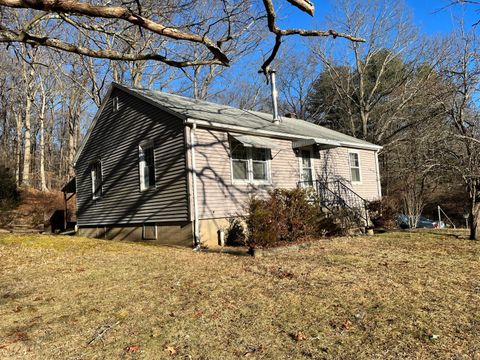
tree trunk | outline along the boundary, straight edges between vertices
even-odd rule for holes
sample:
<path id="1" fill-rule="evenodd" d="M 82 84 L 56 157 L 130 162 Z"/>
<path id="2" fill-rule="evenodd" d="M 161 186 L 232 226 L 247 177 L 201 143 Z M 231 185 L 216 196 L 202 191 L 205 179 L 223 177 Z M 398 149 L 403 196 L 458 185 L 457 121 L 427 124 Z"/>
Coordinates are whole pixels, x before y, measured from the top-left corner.
<path id="1" fill-rule="evenodd" d="M 42 110 L 42 114 L 39 118 L 40 124 L 40 187 L 41 191 L 48 191 L 47 184 L 46 186 L 45 165 L 45 138 L 44 121 L 44 117 L 43 112 Z"/>
<path id="2" fill-rule="evenodd" d="M 40 142 L 39 146 L 40 166 L 39 173 L 40 171 L 40 190 L 44 192 L 48 190 L 46 183 L 45 166 L 45 121 L 46 101 L 46 97 L 45 88 L 42 79 L 41 88 L 41 101 L 39 119 L 39 124 Z"/>
<path id="3" fill-rule="evenodd" d="M 480 237 L 480 203 L 475 203 L 475 199 L 471 199 L 471 210 L 469 216 L 470 224 L 470 235 L 469 239 L 472 240 L 478 240 Z"/>
<path id="4" fill-rule="evenodd" d="M 15 153 L 15 173 L 16 183 L 18 186 L 21 185 L 21 175 L 20 177 L 21 170 L 22 148 L 22 119 L 21 114 L 17 113 L 15 116 L 16 126 L 16 130 Z"/>
<path id="5" fill-rule="evenodd" d="M 368 138 L 368 129 L 369 113 L 361 109 L 360 113 L 361 117 L 362 125 L 362 138 L 365 140 L 369 139 Z"/>
<path id="6" fill-rule="evenodd" d="M 25 134 L 24 145 L 24 155 L 23 168 L 22 185 L 29 186 L 30 184 L 30 177 L 31 155 L 31 119 L 30 115 L 32 102 L 30 97 L 27 93 L 26 100 L 25 112 L 24 123 Z"/>
<path id="7" fill-rule="evenodd" d="M 69 124 L 68 141 L 68 155 L 67 174 L 69 179 L 75 176 L 74 166 L 73 165 L 77 147 L 77 139 L 79 135 L 79 131 L 80 111 L 81 107 L 80 104 L 75 104 L 75 109 L 71 112 L 71 116 Z M 77 96 L 76 101 L 81 101 Z"/>

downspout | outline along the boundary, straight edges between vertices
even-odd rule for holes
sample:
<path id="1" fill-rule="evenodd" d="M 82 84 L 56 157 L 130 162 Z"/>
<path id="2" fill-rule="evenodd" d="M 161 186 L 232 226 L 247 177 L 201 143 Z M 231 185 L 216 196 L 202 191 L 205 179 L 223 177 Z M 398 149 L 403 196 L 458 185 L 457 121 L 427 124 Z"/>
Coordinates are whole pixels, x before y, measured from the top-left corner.
<path id="1" fill-rule="evenodd" d="M 379 150 L 376 150 L 375 153 L 375 161 L 377 186 L 377 191 L 379 198 L 380 201 L 382 197 L 381 184 L 379 168 L 379 163 L 378 156 Z"/>
<path id="2" fill-rule="evenodd" d="M 191 163 L 192 167 L 191 171 L 192 175 L 193 196 L 194 220 L 193 218 L 194 224 L 194 242 L 195 246 L 194 250 L 199 251 L 201 247 L 200 231 L 199 226 L 198 204 L 197 183 L 196 163 L 195 154 L 195 146 L 196 144 L 195 139 L 196 123 L 194 119 L 190 133 L 191 158 Z"/>

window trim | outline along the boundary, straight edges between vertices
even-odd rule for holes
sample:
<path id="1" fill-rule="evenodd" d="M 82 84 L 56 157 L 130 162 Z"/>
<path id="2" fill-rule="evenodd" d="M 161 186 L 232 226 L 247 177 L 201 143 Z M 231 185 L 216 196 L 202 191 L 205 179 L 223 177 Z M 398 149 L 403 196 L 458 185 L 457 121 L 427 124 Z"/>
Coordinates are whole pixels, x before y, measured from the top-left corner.
<path id="1" fill-rule="evenodd" d="M 229 142 L 230 147 L 229 152 L 230 168 L 231 180 L 233 185 L 250 185 L 248 184 L 257 185 L 272 185 L 271 162 L 272 158 L 271 153 L 271 149 L 267 148 L 255 148 L 258 149 L 264 149 L 268 151 L 267 156 L 266 164 L 267 168 L 267 180 L 259 180 L 253 178 L 253 162 L 252 149 L 255 147 L 248 147 L 243 144 L 239 142 L 238 143 L 245 148 L 247 157 L 247 159 L 239 159 L 247 162 L 247 169 L 248 179 L 235 179 L 233 172 L 233 161 L 235 160 L 233 157 L 233 142 L 231 139 Z"/>
<path id="2" fill-rule="evenodd" d="M 316 175 L 314 159 L 314 151 L 312 147 L 307 147 L 309 148 L 299 148 L 299 179 L 301 183 L 305 186 L 303 183 L 305 180 L 301 177 L 303 177 L 303 162 L 302 151 L 309 151 L 310 153 L 310 161 L 311 165 L 310 165 L 312 173 L 312 183 L 315 184 L 316 179 Z"/>
<path id="3" fill-rule="evenodd" d="M 348 152 L 348 156 L 349 172 L 350 182 L 353 184 L 362 184 L 363 178 L 361 162 L 360 151 L 356 150 L 349 150 Z M 357 167 L 352 167 L 350 156 L 350 154 L 356 154 L 357 156 L 358 162 L 358 166 L 360 180 L 358 181 L 354 181 L 352 178 L 352 168 L 354 168 L 356 169 Z"/>
<path id="4" fill-rule="evenodd" d="M 101 159 L 99 159 L 92 161 L 89 166 L 90 170 L 91 189 L 92 199 L 93 200 L 97 200 L 102 198 L 103 194 L 103 165 Z M 98 195 L 95 194 L 95 182 L 93 174 L 94 172 L 94 166 L 96 165 L 99 164 L 100 166 L 100 194 Z"/>
<path id="5" fill-rule="evenodd" d="M 142 240 L 150 240 L 155 241 L 153 240 L 158 240 L 158 228 L 157 223 L 143 223 L 142 226 Z M 147 226 L 154 226 L 154 237 L 152 238 L 145 236 L 146 225 Z"/>
<path id="6" fill-rule="evenodd" d="M 138 175 L 139 181 L 139 186 L 140 192 L 142 192 L 147 191 L 151 189 L 155 189 L 157 186 L 156 169 L 155 162 L 156 164 L 155 149 L 153 141 L 148 140 L 141 142 L 138 146 L 138 167 L 139 171 Z M 155 182 L 153 186 L 151 185 L 147 187 L 143 186 L 142 185 L 142 181 L 143 183 L 144 176 L 142 176 L 142 162 L 140 159 L 141 154 L 147 149 L 149 149 L 152 148 L 153 160 L 154 176 Z"/>

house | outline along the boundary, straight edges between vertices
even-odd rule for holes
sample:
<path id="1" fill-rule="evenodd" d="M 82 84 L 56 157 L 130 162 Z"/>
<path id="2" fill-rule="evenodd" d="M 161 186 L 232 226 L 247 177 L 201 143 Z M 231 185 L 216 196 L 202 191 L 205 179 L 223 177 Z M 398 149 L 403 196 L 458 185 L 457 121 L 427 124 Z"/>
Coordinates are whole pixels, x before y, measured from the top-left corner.
<path id="1" fill-rule="evenodd" d="M 145 239 L 167 244 L 190 245 L 201 240 L 202 244 L 217 244 L 217 231 L 226 227 L 228 218 L 240 214 L 249 196 L 277 187 L 316 186 L 321 192 L 327 206 L 337 200 L 345 206 L 356 206 L 351 202 L 379 199 L 381 195 L 379 170 L 377 154 L 381 147 L 296 118 L 282 117 L 274 121 L 271 114 L 243 110 L 162 92 L 127 87 L 114 83 L 110 88 L 84 139 L 75 159 L 78 233 L 84 236 L 111 239 Z"/>

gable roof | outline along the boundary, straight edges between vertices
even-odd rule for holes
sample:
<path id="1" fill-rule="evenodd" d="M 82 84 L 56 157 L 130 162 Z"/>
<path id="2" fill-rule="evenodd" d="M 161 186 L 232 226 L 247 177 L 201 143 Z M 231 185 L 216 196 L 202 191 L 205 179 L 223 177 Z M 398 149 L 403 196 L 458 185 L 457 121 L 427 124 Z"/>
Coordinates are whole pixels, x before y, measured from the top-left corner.
<path id="1" fill-rule="evenodd" d="M 74 162 L 77 161 L 104 107 L 114 88 L 119 89 L 178 117 L 188 123 L 195 123 L 200 126 L 255 135 L 296 140 L 309 140 L 313 139 L 326 145 L 330 145 L 373 150 L 378 150 L 382 147 L 360 139 L 296 118 L 280 117 L 280 124 L 273 123 L 273 114 L 240 109 L 229 106 L 153 90 L 127 87 L 116 83 L 112 83 L 77 152 Z"/>
<path id="2" fill-rule="evenodd" d="M 343 146 L 378 150 L 382 147 L 360 139 L 296 118 L 280 117 L 280 124 L 273 123 L 273 114 L 240 109 L 232 107 L 158 91 L 138 88 L 130 88 L 114 83 L 113 86 L 158 106 L 165 110 L 178 116 L 191 123 L 195 121 L 198 125 L 253 134 L 292 139 L 309 139 L 313 138 L 325 140 L 325 144 L 332 143 L 339 143 Z"/>

